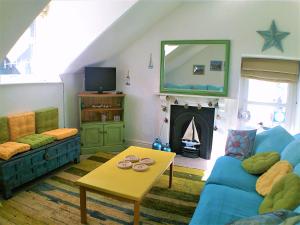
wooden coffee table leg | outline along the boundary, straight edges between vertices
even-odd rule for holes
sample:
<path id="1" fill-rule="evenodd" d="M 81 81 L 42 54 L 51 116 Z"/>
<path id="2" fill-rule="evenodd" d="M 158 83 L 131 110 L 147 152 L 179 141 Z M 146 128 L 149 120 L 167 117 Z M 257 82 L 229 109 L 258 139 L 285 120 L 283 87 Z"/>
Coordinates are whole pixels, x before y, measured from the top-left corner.
<path id="1" fill-rule="evenodd" d="M 170 165 L 169 172 L 170 170 L 169 179 L 169 188 L 173 187 L 172 186 L 172 182 L 173 172 L 173 161 Z"/>
<path id="2" fill-rule="evenodd" d="M 134 225 L 139 225 L 139 215 L 140 207 L 140 203 L 139 201 L 135 201 L 134 204 Z"/>
<path id="3" fill-rule="evenodd" d="M 87 222 L 86 204 L 86 189 L 84 187 L 80 186 L 80 207 L 81 219 L 81 223 L 86 224 Z"/>

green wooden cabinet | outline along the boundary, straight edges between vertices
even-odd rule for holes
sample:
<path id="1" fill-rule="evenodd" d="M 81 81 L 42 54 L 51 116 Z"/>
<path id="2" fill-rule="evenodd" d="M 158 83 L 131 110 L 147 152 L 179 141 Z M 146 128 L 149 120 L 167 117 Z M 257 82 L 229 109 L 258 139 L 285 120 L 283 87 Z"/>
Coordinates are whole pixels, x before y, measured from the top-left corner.
<path id="1" fill-rule="evenodd" d="M 119 124 L 108 124 L 104 125 L 104 145 L 110 145 L 123 144 L 124 139 L 123 134 L 123 126 L 125 126 L 121 123 Z"/>
<path id="2" fill-rule="evenodd" d="M 123 146 L 124 142 L 124 102 L 125 94 L 100 94 L 84 92 L 79 94 L 79 102 L 81 142 L 81 154 L 91 154 L 100 151 L 119 151 L 124 149 L 126 147 Z"/>
<path id="3" fill-rule="evenodd" d="M 93 147 L 102 146 L 103 144 L 103 129 L 104 131 L 103 125 L 95 124 L 82 124 L 81 129 L 81 142 L 83 147 Z"/>

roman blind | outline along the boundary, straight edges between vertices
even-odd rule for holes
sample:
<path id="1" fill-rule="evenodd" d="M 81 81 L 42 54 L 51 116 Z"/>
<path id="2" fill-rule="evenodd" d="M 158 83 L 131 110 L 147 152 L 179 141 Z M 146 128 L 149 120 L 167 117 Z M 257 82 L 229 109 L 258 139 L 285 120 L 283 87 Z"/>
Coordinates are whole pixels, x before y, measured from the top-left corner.
<path id="1" fill-rule="evenodd" d="M 241 72 L 241 76 L 247 78 L 263 80 L 275 82 L 282 82 L 295 83 L 298 81 L 299 63 L 298 61 L 294 60 L 273 59 L 261 58 L 252 58 L 244 57 L 242 59 Z"/>

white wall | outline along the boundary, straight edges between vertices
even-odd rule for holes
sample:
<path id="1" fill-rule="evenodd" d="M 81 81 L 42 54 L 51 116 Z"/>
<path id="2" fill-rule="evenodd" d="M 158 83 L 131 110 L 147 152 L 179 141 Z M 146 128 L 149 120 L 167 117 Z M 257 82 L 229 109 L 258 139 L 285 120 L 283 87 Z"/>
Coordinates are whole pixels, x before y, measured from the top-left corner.
<path id="1" fill-rule="evenodd" d="M 299 29 L 300 25 L 299 12 L 299 3 L 293 2 L 231 1 L 222 2 L 189 2 L 183 4 L 159 22 L 142 37 L 112 60 L 105 63 L 105 65 L 117 66 L 118 70 L 119 86 L 119 90 L 123 90 L 127 95 L 127 105 L 125 117 L 127 124 L 125 128 L 126 140 L 144 143 L 151 143 L 155 137 L 159 136 L 160 130 L 162 123 L 159 116 L 161 109 L 159 98 L 154 94 L 159 92 L 160 62 L 160 44 L 161 40 L 180 40 L 191 39 L 200 40 L 223 39 L 231 40 L 231 54 L 229 88 L 229 96 L 232 98 L 238 98 L 241 55 L 245 54 L 258 55 L 268 55 L 292 57 L 299 58 L 300 54 L 299 49 Z M 283 53 L 274 47 L 264 52 L 261 52 L 264 41 L 261 36 L 256 33 L 257 30 L 268 30 L 273 19 L 275 20 L 279 30 L 292 33 L 282 41 L 284 51 Z M 127 70 L 130 70 L 131 86 L 125 86 L 124 80 Z M 152 70 L 148 70 L 149 56 L 152 52 L 154 68 Z"/>
<path id="2" fill-rule="evenodd" d="M 40 28 L 41 29 L 37 36 L 39 38 L 36 42 L 38 43 L 37 52 L 37 58 L 40 59 L 36 65 L 38 73 L 42 73 L 46 67 L 47 69 L 47 73 L 54 74 L 62 73 L 88 46 L 92 42 L 133 5 L 135 4 L 136 0 L 132 0 L 122 1 L 118 0 L 114 1 L 108 0 L 91 0 L 61 1 L 57 0 L 50 2 L 48 14 Z"/>
<path id="3" fill-rule="evenodd" d="M 68 127 L 75 127 L 79 128 L 79 104 L 78 96 L 79 92 L 83 91 L 84 90 L 84 86 L 83 82 L 84 74 L 62 74 L 61 78 L 64 84 L 64 100 L 65 106 L 64 104 L 65 114 L 65 126 Z"/>
<path id="4" fill-rule="evenodd" d="M 63 103 L 63 83 L 54 83 L 52 84 L 18 84 L 4 85 L 0 85 L 0 116 L 5 116 L 9 114 L 25 112 L 37 110 L 42 108 L 51 107 L 57 107 L 59 110 L 59 126 L 62 127 L 64 126 Z"/>

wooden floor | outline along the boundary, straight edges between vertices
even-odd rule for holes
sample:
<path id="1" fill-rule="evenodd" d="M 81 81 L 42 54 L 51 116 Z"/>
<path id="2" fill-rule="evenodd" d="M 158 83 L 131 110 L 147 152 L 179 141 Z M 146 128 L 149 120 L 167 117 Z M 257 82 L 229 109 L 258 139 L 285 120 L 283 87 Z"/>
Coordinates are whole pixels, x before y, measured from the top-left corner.
<path id="1" fill-rule="evenodd" d="M 84 160 L 79 164 L 67 166 L 47 176 L 26 185 L 14 192 L 14 197 L 6 201 L 2 199 L 0 201 L 0 225 L 26 225 L 48 225 L 61 225 L 70 224 L 74 225 L 81 224 L 80 220 L 79 201 L 79 188 L 72 183 L 113 156 L 108 153 L 102 153 L 100 154 L 91 156 Z M 201 180 L 204 171 L 189 168 L 174 166 L 174 170 L 173 185 L 172 189 L 168 189 L 168 170 L 161 178 L 150 191 L 143 200 L 141 207 L 141 218 L 142 224 L 156 225 L 161 224 L 184 225 L 188 224 L 197 204 L 201 190 L 204 184 Z M 87 192 L 88 224 L 119 224 L 130 225 L 133 221 L 133 205 L 108 198 L 103 196 Z"/>

